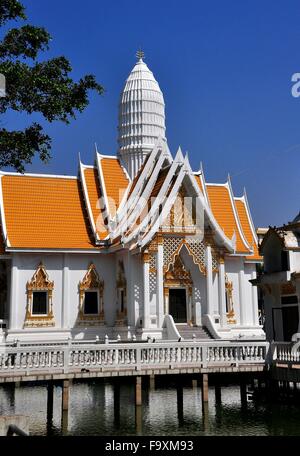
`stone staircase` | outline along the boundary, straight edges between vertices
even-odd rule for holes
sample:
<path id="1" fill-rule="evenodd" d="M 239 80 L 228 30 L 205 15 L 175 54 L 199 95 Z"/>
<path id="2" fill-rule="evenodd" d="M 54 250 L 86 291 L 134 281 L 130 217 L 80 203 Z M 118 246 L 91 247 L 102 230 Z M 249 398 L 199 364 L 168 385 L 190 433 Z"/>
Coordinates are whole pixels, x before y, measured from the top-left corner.
<path id="1" fill-rule="evenodd" d="M 182 324 L 178 325 L 177 323 L 176 327 L 181 336 L 184 340 L 193 340 L 193 336 L 194 334 L 196 336 L 196 340 L 211 339 L 213 338 L 206 327 L 202 326 L 190 326 L 187 324 Z"/>

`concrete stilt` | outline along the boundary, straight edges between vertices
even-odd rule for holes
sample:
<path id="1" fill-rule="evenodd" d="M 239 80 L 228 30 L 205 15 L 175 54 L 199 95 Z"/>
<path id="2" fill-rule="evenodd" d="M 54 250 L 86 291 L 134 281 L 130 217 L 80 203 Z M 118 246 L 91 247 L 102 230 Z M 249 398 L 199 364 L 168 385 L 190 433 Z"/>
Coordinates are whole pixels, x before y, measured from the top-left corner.
<path id="1" fill-rule="evenodd" d="M 68 380 L 63 380 L 62 391 L 62 410 L 64 411 L 68 411 L 69 405 L 69 393 L 70 381 Z"/>
<path id="2" fill-rule="evenodd" d="M 209 408 L 207 400 L 206 402 L 202 402 L 202 417 L 204 433 L 207 433 L 209 429 Z"/>
<path id="3" fill-rule="evenodd" d="M 149 389 L 152 391 L 156 390 L 155 389 L 155 375 L 153 374 L 152 373 L 149 377 Z"/>
<path id="4" fill-rule="evenodd" d="M 142 380 L 141 376 L 137 376 L 136 379 L 135 399 L 135 404 L 138 405 L 142 405 Z"/>
<path id="5" fill-rule="evenodd" d="M 68 433 L 68 410 L 62 410 L 61 421 L 62 435 L 67 435 Z"/>
<path id="6" fill-rule="evenodd" d="M 202 377 L 202 390 L 201 388 L 202 394 L 202 403 L 207 402 L 208 402 L 208 374 L 203 374 Z"/>
<path id="7" fill-rule="evenodd" d="M 197 379 L 192 379 L 192 387 L 193 389 L 197 389 L 198 383 Z"/>

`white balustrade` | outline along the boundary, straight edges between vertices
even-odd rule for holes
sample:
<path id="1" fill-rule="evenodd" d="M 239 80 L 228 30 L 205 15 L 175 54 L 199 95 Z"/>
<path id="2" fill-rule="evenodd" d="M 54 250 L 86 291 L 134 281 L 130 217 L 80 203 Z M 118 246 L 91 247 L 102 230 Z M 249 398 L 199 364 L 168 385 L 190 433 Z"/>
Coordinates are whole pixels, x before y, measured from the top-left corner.
<path id="1" fill-rule="evenodd" d="M 265 364 L 267 356 L 269 343 L 265 342 L 236 342 L 232 341 L 186 342 L 127 343 L 121 344 L 101 344 L 93 342 L 94 343 L 76 344 L 78 343 L 57 344 L 48 346 L 44 344 L 40 345 L 12 346 L 0 347 L 0 373 L 14 372 L 18 373 L 23 372 L 30 373 L 47 372 L 54 373 L 58 371 L 62 372 L 81 371 L 81 369 L 96 370 L 103 368 L 110 370 L 125 368 L 136 370 L 143 368 L 178 367 L 207 367 L 249 364 Z M 277 353 L 277 359 L 299 361 L 300 353 L 291 354 L 291 346 L 277 344 L 276 348 L 272 346 L 273 354 Z"/>

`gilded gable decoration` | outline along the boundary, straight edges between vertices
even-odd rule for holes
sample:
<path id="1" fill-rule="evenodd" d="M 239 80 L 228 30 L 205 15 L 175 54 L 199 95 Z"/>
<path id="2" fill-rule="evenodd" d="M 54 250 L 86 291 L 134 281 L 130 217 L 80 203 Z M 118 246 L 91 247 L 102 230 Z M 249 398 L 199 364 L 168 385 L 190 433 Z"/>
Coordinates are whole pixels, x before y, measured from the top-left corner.
<path id="1" fill-rule="evenodd" d="M 166 218 L 163 222 L 162 229 L 163 232 L 181 233 L 194 233 L 196 229 L 196 222 L 192 199 L 187 193 L 183 185 L 179 190 L 174 203 L 171 208 L 170 212 Z"/>
<path id="2" fill-rule="evenodd" d="M 184 264 L 179 255 L 177 255 L 174 262 L 165 273 L 165 278 L 164 282 L 165 286 L 171 287 L 175 285 L 177 286 L 181 286 L 192 285 L 193 282 L 192 279 L 190 271 L 186 269 Z"/>
<path id="3" fill-rule="evenodd" d="M 175 258 L 179 253 L 183 245 L 185 245 L 189 253 L 192 257 L 194 262 L 199 268 L 200 272 L 206 276 L 205 257 L 205 246 L 203 242 L 198 238 L 191 237 L 185 238 L 177 236 L 165 236 L 163 245 L 164 247 L 164 271 L 167 271 L 172 263 L 175 261 Z"/>
<path id="4" fill-rule="evenodd" d="M 54 285 L 54 281 L 51 281 L 42 262 L 38 266 L 31 280 L 27 282 L 26 286 L 27 294 L 27 303 L 24 327 L 50 327 L 55 326 L 53 311 L 53 305 L 52 300 Z M 40 313 L 35 309 L 34 304 L 35 298 L 40 299 L 43 305 Z"/>
<path id="5" fill-rule="evenodd" d="M 104 305 L 103 301 L 104 283 L 100 278 L 96 269 L 95 265 L 91 263 L 82 281 L 79 282 L 79 307 L 78 324 L 81 325 L 85 324 L 92 325 L 104 324 Z M 97 298 L 97 306 L 96 310 L 91 313 L 85 312 L 85 304 L 86 294 L 90 292 L 94 292 L 93 299 L 96 300 Z"/>

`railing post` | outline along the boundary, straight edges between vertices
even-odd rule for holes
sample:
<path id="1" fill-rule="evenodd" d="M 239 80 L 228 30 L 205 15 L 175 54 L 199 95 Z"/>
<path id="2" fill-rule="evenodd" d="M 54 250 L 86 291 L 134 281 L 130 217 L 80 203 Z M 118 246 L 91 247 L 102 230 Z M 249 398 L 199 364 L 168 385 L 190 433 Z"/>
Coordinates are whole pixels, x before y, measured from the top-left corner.
<path id="1" fill-rule="evenodd" d="M 205 369 L 207 367 L 208 363 L 207 356 L 208 358 L 208 347 L 209 346 L 206 345 L 202 346 L 202 365 Z"/>
<path id="2" fill-rule="evenodd" d="M 69 369 L 70 352 L 71 348 L 70 347 L 70 343 L 68 343 L 68 346 L 63 349 L 63 371 L 64 373 L 68 373 Z"/>
<path id="3" fill-rule="evenodd" d="M 141 349 L 138 345 L 135 350 L 136 350 L 136 370 L 140 370 L 141 368 Z"/>

